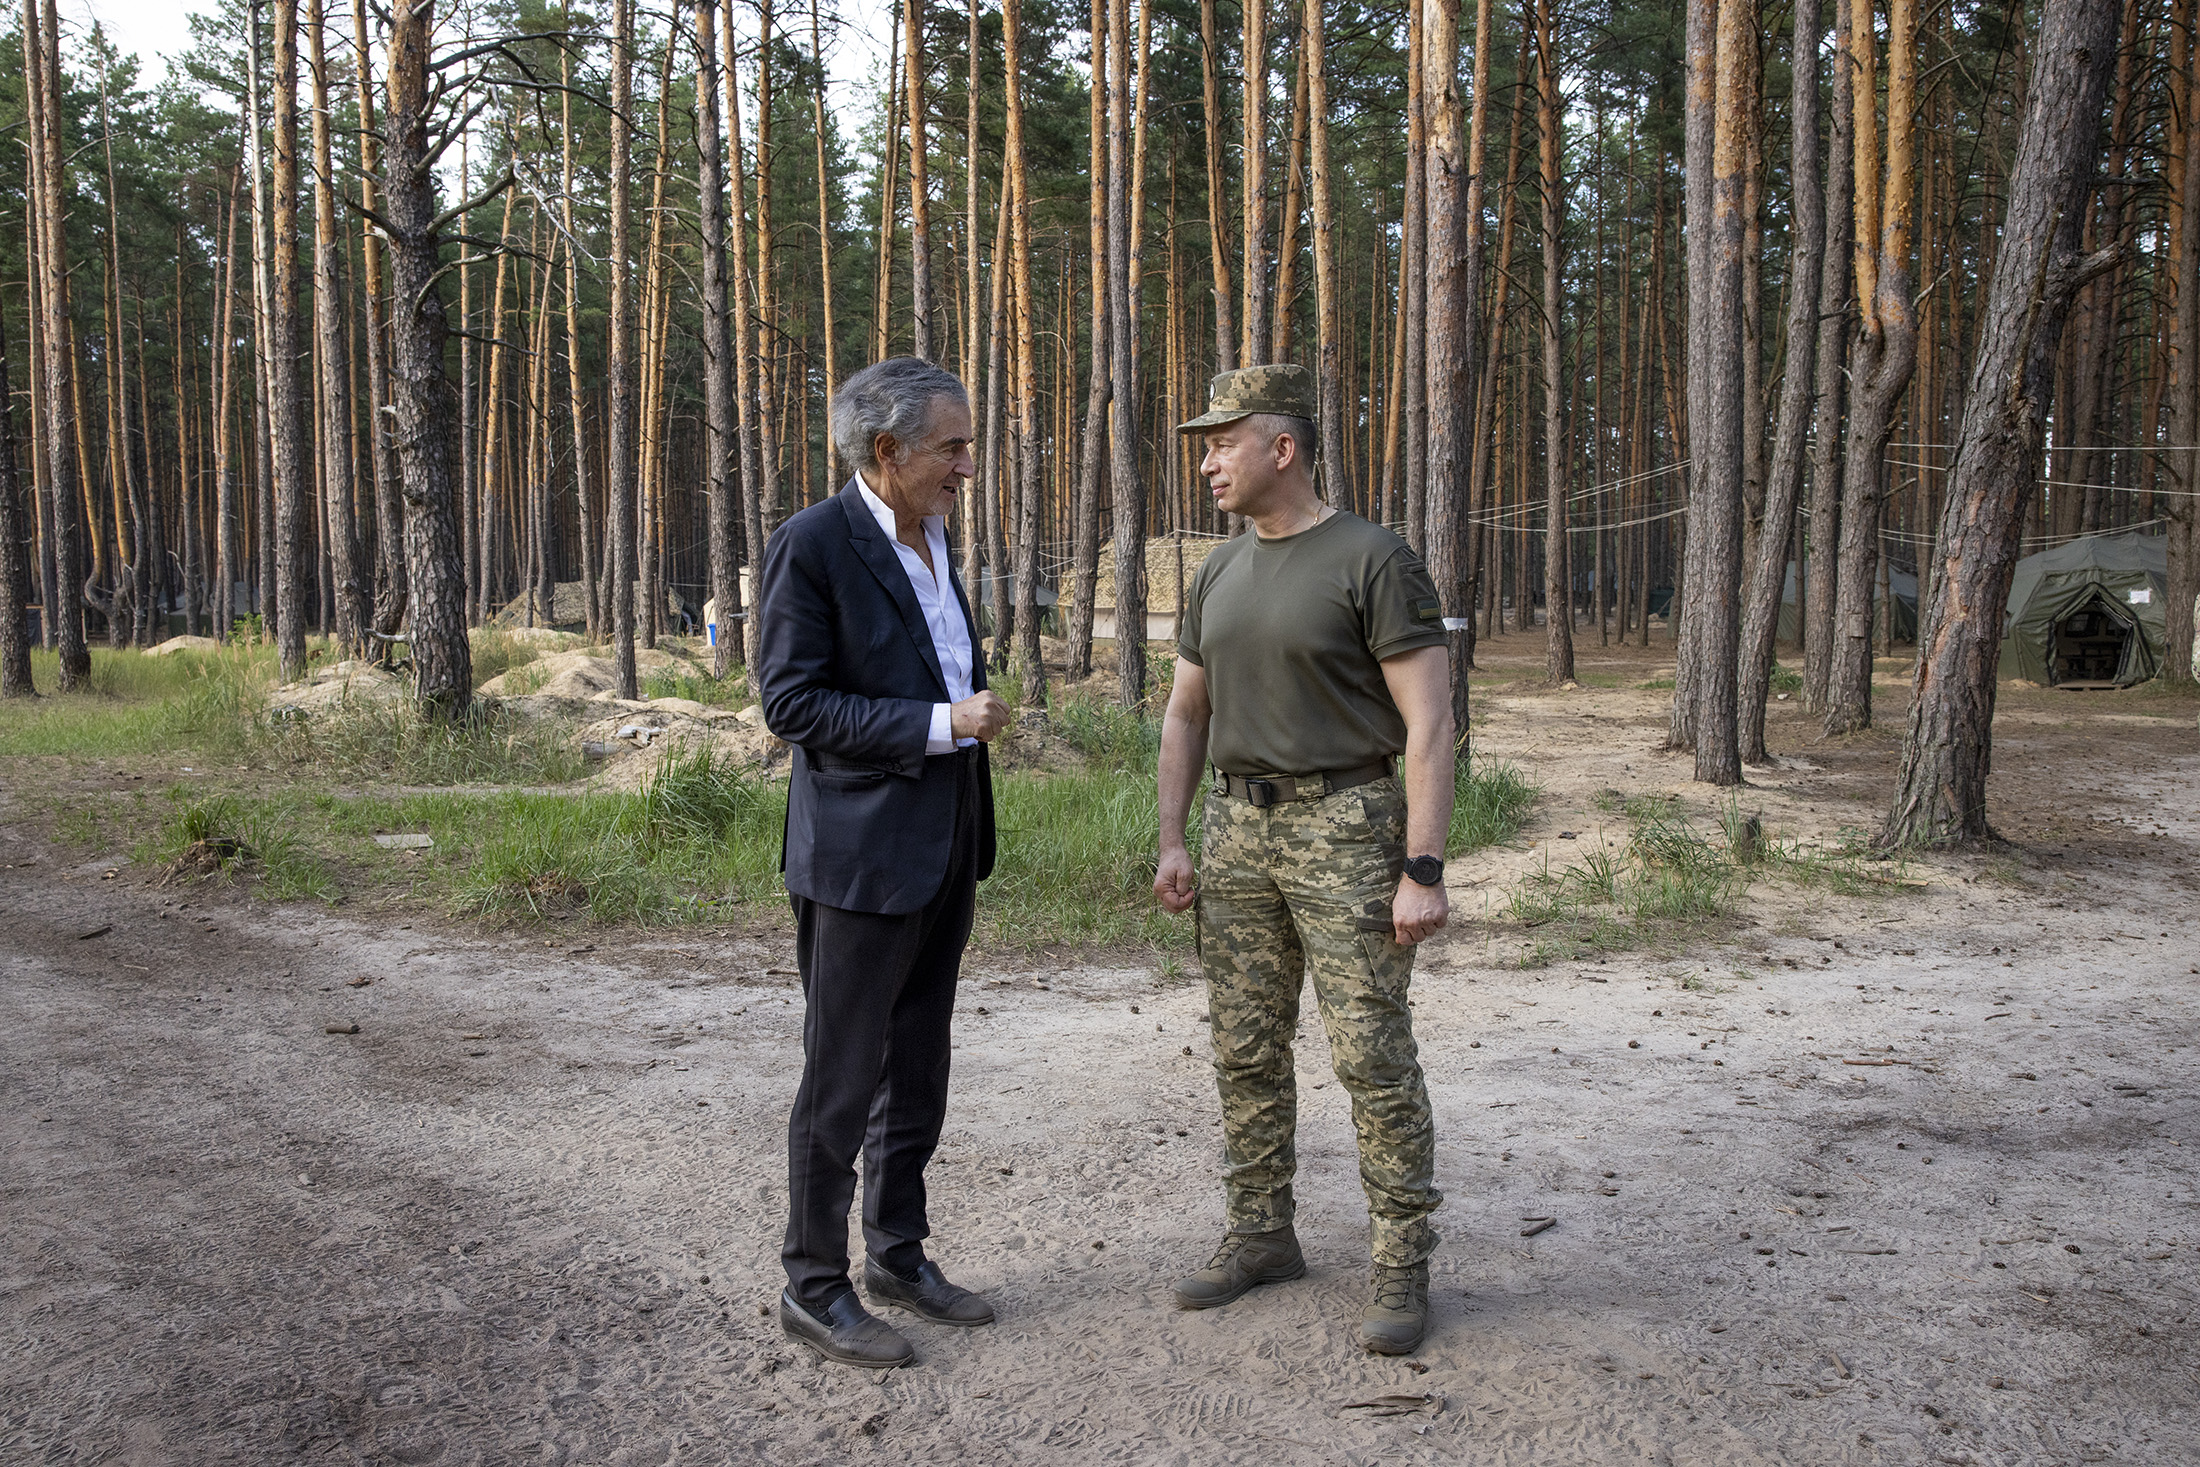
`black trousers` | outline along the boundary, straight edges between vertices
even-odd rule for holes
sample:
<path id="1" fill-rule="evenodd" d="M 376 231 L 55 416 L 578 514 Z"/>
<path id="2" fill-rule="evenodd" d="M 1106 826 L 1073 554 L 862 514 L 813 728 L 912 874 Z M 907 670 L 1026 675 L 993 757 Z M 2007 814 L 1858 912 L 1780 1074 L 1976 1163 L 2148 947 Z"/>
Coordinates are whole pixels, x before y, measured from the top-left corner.
<path id="1" fill-rule="evenodd" d="M 864 1164 L 863 1232 L 869 1256 L 905 1276 L 925 1259 L 921 1241 L 929 1235 L 924 1174 L 942 1129 L 949 1084 L 952 1013 L 961 957 L 972 926 L 976 877 L 975 750 L 942 757 L 956 762 L 955 835 L 941 889 L 923 909 L 904 915 L 865 914 L 794 897 L 798 965 L 805 993 L 804 1071 L 789 1120 L 789 1222 L 782 1253 L 791 1291 L 799 1302 L 816 1311 L 850 1288 L 847 1222 L 859 1150 Z"/>

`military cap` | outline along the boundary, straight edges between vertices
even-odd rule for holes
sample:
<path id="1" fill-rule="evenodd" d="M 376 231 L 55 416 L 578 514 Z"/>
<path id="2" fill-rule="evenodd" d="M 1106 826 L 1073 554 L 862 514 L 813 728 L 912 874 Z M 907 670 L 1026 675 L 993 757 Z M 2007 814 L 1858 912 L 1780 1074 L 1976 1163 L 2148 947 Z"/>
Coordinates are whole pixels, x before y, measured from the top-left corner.
<path id="1" fill-rule="evenodd" d="M 1291 363 L 1250 367 L 1217 375 L 1211 380 L 1209 411 L 1177 426 L 1179 432 L 1197 432 L 1259 413 L 1282 414 L 1314 422 L 1318 414 L 1313 376 L 1306 368 Z"/>

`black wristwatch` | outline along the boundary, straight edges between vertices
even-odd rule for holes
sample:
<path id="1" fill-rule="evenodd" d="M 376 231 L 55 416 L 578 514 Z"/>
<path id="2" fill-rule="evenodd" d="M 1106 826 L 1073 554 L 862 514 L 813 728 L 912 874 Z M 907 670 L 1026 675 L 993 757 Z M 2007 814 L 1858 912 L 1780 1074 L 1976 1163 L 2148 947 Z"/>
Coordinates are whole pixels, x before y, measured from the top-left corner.
<path id="1" fill-rule="evenodd" d="M 1424 855 L 1408 859 L 1403 866 L 1405 875 L 1418 884 L 1425 886 L 1439 886 L 1443 881 L 1444 863 L 1438 856 Z"/>

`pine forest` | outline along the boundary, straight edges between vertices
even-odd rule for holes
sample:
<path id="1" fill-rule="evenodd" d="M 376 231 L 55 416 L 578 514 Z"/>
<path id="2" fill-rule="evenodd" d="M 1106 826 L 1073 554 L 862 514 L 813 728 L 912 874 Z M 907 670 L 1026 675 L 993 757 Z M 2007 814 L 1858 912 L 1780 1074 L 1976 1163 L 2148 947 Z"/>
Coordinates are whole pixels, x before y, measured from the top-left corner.
<path id="1" fill-rule="evenodd" d="M 2188 0 L 1887 1 L 1399 2 L 912 0 L 860 17 L 818 1 L 225 1 L 160 81 L 80 15 L 26 0 L 1 43 L 0 168 L 0 682 L 27 693 L 32 645 L 56 652 L 62 687 L 87 670 L 87 642 L 143 647 L 177 634 L 271 639 L 290 679 L 325 638 L 333 656 L 408 661 L 418 707 L 442 720 L 470 716 L 470 632 L 567 623 L 614 649 L 622 695 L 636 696 L 636 651 L 715 619 L 717 676 L 740 675 L 749 570 L 777 524 L 848 480 L 825 426 L 836 382 L 889 354 L 929 357 L 968 385 L 979 443 L 951 533 L 998 667 L 1020 676 L 1026 705 L 1111 667 L 1123 707 L 1145 707 L 1168 651 L 1133 638 L 1095 664 L 1095 609 L 1132 628 L 1180 597 L 1185 548 L 1243 531 L 1217 514 L 1178 422 L 1202 412 L 1210 377 L 1244 365 L 1304 363 L 1319 383 L 1319 483 L 1328 502 L 1398 529 L 1436 575 L 1462 714 L 1478 641 L 1539 637 L 1552 685 L 1574 678 L 1576 647 L 1665 644 L 1674 660 L 1670 739 L 1714 786 L 1765 760 L 1765 711 L 1783 638 L 1808 712 L 1830 736 L 1873 727 L 1873 659 L 1918 648 L 1900 775 L 1881 839 L 1944 844 L 1981 840 L 1997 644 L 2016 560 L 2109 531 L 2162 538 L 2169 568 L 2167 678 L 2191 668 L 2200 433 L 2200 154 L 2189 137 L 2200 59 Z M 860 90 L 828 85 L 832 57 L 865 24 L 888 59 Z"/>

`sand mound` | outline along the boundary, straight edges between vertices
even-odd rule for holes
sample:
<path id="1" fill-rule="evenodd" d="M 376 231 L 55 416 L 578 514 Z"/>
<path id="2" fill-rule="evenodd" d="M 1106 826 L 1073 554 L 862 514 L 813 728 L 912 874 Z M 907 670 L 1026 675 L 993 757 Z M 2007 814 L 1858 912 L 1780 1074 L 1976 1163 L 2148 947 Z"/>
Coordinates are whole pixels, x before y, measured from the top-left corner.
<path id="1" fill-rule="evenodd" d="M 179 652 L 211 652 L 221 650 L 223 644 L 214 638 L 194 635 L 184 635 L 171 638 L 146 650 L 146 656 L 163 656 Z"/>
<path id="2" fill-rule="evenodd" d="M 669 755 L 704 748 L 766 776 L 774 772 L 775 762 L 782 766 L 787 746 L 763 728 L 760 710 L 753 706 L 737 712 L 713 708 L 684 699 L 670 698 L 644 701 L 602 700 L 618 712 L 584 726 L 577 735 L 585 755 L 602 763 L 590 783 L 606 790 L 634 790 L 646 785 Z"/>
<path id="3" fill-rule="evenodd" d="M 483 696 L 546 703 L 586 702 L 616 692 L 617 664 L 604 648 L 591 648 L 550 654 L 484 682 L 476 691 Z M 636 649 L 637 678 L 646 679 L 657 675 L 706 676 L 706 669 L 681 655 L 661 649 Z"/>
<path id="4" fill-rule="evenodd" d="M 410 691 L 406 681 L 374 663 L 347 659 L 311 673 L 306 680 L 277 687 L 270 699 L 270 712 L 279 717 L 322 717 L 363 706 L 392 708 L 406 700 Z"/>

